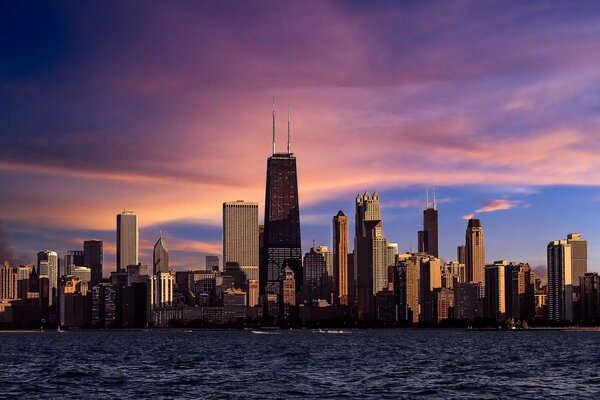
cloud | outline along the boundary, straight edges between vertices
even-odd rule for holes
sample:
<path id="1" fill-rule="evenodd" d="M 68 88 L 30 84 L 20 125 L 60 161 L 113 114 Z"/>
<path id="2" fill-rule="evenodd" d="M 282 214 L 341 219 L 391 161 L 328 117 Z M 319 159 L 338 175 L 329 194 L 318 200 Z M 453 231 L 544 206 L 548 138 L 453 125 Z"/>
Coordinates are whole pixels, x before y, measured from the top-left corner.
<path id="1" fill-rule="evenodd" d="M 467 214 L 469 215 L 464 215 L 462 218 L 462 219 L 467 220 L 471 219 L 475 217 L 475 214 Z"/>
<path id="2" fill-rule="evenodd" d="M 476 214 L 481 213 L 486 213 L 504 210 L 508 210 L 516 207 L 523 202 L 517 200 L 497 199 L 492 199 L 486 204 L 481 208 L 475 211 Z"/>

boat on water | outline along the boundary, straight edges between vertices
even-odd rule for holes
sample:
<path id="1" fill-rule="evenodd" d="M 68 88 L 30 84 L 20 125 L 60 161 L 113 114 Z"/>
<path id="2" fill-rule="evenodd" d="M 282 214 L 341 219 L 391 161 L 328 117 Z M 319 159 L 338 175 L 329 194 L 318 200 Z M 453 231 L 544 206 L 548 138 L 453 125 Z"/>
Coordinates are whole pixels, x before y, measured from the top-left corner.
<path id="1" fill-rule="evenodd" d="M 276 331 L 271 331 L 255 330 L 250 331 L 254 334 L 279 334 L 282 332 Z"/>

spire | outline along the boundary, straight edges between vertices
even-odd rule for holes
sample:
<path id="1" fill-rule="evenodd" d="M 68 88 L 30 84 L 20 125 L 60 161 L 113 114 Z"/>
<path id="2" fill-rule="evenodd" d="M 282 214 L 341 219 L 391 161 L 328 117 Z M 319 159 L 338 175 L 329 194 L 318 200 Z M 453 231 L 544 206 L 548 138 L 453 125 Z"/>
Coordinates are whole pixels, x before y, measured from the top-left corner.
<path id="1" fill-rule="evenodd" d="M 436 210 L 437 210 L 436 195 L 435 189 L 433 189 L 433 209 Z"/>
<path id="2" fill-rule="evenodd" d="M 425 209 L 428 209 L 429 207 L 429 198 L 428 189 L 426 189 L 426 200 Z"/>
<path id="3" fill-rule="evenodd" d="M 273 149 L 272 150 L 274 155 L 276 152 L 276 148 L 275 129 L 275 99 L 273 96 L 272 120 L 272 127 L 273 131 L 272 144 Z"/>
<path id="4" fill-rule="evenodd" d="M 290 131 L 290 124 L 291 120 L 290 116 L 290 112 L 289 103 L 288 105 L 288 139 L 287 148 L 288 154 L 291 154 L 291 148 Z"/>

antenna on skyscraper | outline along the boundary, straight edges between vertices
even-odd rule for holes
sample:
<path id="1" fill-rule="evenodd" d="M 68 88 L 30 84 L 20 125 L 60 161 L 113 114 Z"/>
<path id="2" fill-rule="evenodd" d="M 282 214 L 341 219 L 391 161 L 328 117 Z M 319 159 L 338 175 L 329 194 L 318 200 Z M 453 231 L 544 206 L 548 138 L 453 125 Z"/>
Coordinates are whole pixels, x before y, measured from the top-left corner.
<path id="1" fill-rule="evenodd" d="M 425 209 L 428 209 L 429 205 L 428 189 L 426 189 L 426 204 Z"/>
<path id="2" fill-rule="evenodd" d="M 437 210 L 436 197 L 436 193 L 434 188 L 433 191 L 433 209 L 436 210 Z"/>
<path id="3" fill-rule="evenodd" d="M 288 147 L 287 145 L 288 154 L 291 154 L 291 148 L 290 131 L 290 124 L 291 120 L 290 116 L 290 112 L 289 103 L 288 105 Z"/>
<path id="4" fill-rule="evenodd" d="M 272 119 L 272 127 L 273 131 L 272 144 L 273 149 L 272 150 L 274 155 L 276 152 L 276 148 L 275 129 L 275 99 L 273 96 L 273 100 Z"/>

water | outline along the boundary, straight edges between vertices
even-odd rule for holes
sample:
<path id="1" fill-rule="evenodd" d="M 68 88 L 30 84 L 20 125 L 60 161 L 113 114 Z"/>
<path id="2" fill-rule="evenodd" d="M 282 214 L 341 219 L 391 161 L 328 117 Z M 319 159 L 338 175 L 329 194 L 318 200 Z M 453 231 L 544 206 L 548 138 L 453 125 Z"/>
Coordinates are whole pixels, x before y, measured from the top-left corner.
<path id="1" fill-rule="evenodd" d="M 0 333 L 0 398 L 137 398 L 326 398 L 533 398 L 567 396 L 596 399 L 600 394 L 600 332 L 546 331 L 530 332 L 476 332 L 436 330 L 357 330 L 347 334 L 329 334 L 310 331 L 282 332 L 278 334 L 254 334 L 248 331 L 94 332 Z"/>

